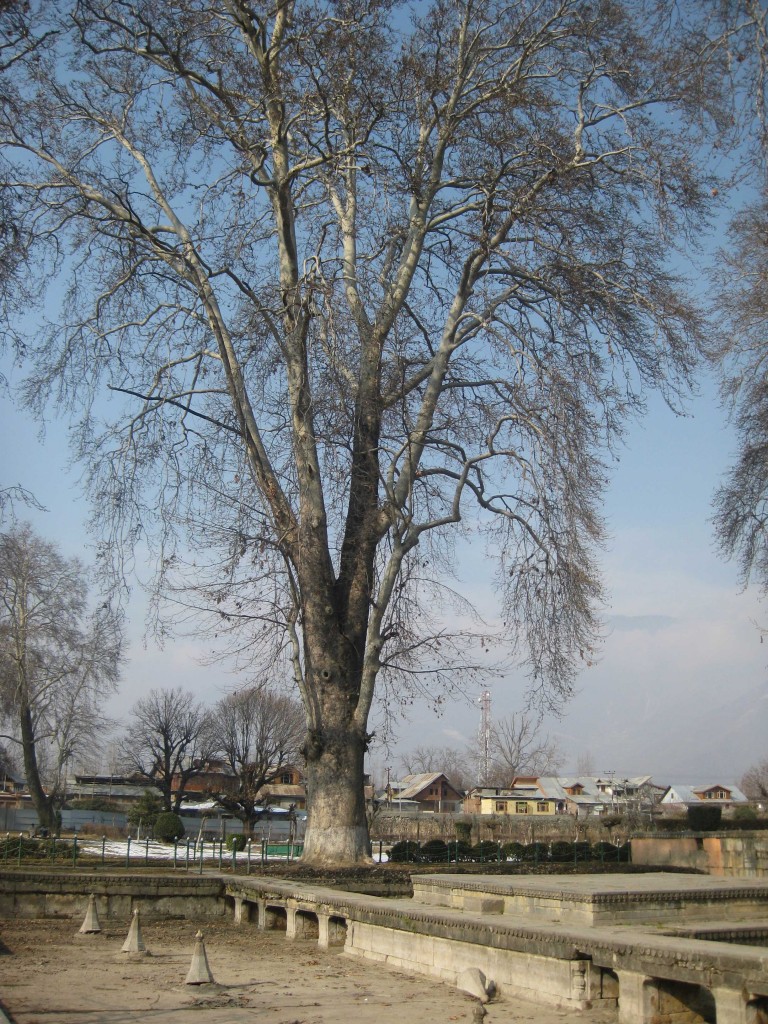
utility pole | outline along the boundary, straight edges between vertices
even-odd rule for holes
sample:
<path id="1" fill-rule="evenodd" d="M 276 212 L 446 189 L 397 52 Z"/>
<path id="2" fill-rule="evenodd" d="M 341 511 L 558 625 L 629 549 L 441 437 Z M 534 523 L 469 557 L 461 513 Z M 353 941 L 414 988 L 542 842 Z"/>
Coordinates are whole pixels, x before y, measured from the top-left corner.
<path id="1" fill-rule="evenodd" d="M 489 690 L 485 690 L 478 699 L 481 709 L 481 720 L 478 732 L 478 744 L 479 748 L 478 765 L 478 783 L 482 785 L 486 781 L 490 771 L 491 723 L 491 694 Z"/>

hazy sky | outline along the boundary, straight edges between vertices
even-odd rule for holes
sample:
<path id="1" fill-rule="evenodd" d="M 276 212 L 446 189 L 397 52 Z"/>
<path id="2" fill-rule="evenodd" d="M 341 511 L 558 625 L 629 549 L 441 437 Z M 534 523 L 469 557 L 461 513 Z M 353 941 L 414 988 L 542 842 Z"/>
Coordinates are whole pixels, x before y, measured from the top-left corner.
<path id="1" fill-rule="evenodd" d="M 567 769 L 588 755 L 595 772 L 615 771 L 619 776 L 651 773 L 659 783 L 734 782 L 754 763 L 768 755 L 768 692 L 767 679 L 768 645 L 762 645 L 756 622 L 768 620 L 755 591 L 739 592 L 735 567 L 720 560 L 715 552 L 709 520 L 713 491 L 735 445 L 711 383 L 707 382 L 685 418 L 674 416 L 661 401 L 652 401 L 647 418 L 631 430 L 605 504 L 612 539 L 603 561 L 610 603 L 606 611 L 606 641 L 598 664 L 582 672 L 578 693 L 563 718 L 548 725 L 564 751 Z M 83 527 L 86 513 L 74 470 L 67 471 L 68 454 L 63 426 L 52 419 L 41 441 L 37 426 L 14 408 L 11 397 L 2 395 L 3 484 L 19 483 L 33 492 L 48 511 L 25 514 L 42 535 L 59 543 L 65 552 L 89 559 Z M 131 645 L 120 693 L 109 704 L 115 716 L 124 715 L 140 694 L 160 685 L 183 685 L 211 702 L 235 682 L 222 666 L 201 667 L 192 642 L 176 642 L 160 652 L 152 643 L 144 647 L 141 601 L 131 610 Z M 461 746 L 471 741 L 479 723 L 479 706 L 457 701 L 437 717 L 428 706 L 416 706 L 398 727 L 398 745 L 391 751 L 374 751 L 373 768 L 399 767 L 398 751 L 426 744 Z M 526 681 L 523 672 L 491 685 L 493 716 L 504 715 L 521 708 Z M 468 574 L 465 583 L 489 618 L 493 615 L 493 595 Z M 473 550 L 466 565 L 478 564 L 478 553 Z"/>

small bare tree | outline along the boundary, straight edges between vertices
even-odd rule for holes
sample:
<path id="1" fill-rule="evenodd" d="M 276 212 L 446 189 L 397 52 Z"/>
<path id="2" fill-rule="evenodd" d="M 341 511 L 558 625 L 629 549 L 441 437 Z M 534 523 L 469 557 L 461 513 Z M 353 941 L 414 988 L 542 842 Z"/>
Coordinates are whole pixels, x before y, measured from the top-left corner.
<path id="1" fill-rule="evenodd" d="M 470 784 L 472 777 L 472 769 L 466 753 L 450 746 L 419 746 L 401 756 L 401 763 L 405 773 L 410 774 L 437 772 L 443 772 L 455 788 L 461 792 L 465 791 Z"/>
<path id="2" fill-rule="evenodd" d="M 42 826 L 56 828 L 57 811 L 63 801 L 67 766 L 80 751 L 98 749 L 108 725 L 100 709 L 105 695 L 116 686 L 121 652 L 121 636 L 117 620 L 106 604 L 88 614 L 85 572 L 78 560 L 64 558 L 56 547 L 35 534 L 28 525 L 22 525 L 0 535 L 0 720 L 7 730 L 0 737 L 18 746 L 21 752 L 27 784 Z"/>
<path id="3" fill-rule="evenodd" d="M 164 810 L 178 812 L 189 780 L 204 770 L 215 745 L 212 738 L 208 710 L 188 692 L 179 687 L 165 690 L 155 689 L 136 703 L 131 712 L 131 718 L 121 744 L 121 761 L 123 769 L 141 776 L 161 793 Z"/>
<path id="4" fill-rule="evenodd" d="M 746 796 L 753 800 L 759 800 L 764 801 L 768 800 L 768 758 L 751 767 L 741 779 L 740 787 Z"/>
<path id="5" fill-rule="evenodd" d="M 289 766 L 295 766 L 300 758 L 300 750 L 305 728 L 305 717 L 300 704 L 284 694 L 276 692 L 265 685 L 255 685 L 223 698 L 214 708 L 211 720 L 211 733 L 214 745 L 231 773 L 221 776 L 221 784 L 210 793 L 221 806 L 241 820 L 246 832 L 251 832 L 260 815 L 265 799 L 262 788 L 276 779 Z"/>
<path id="6" fill-rule="evenodd" d="M 511 714 L 498 720 L 493 724 L 491 736 L 491 749 L 492 761 L 490 778 L 482 781 L 487 785 L 509 787 L 516 775 L 549 775 L 557 772 L 561 766 L 563 758 L 556 742 L 543 730 L 543 715 L 528 711 Z"/>

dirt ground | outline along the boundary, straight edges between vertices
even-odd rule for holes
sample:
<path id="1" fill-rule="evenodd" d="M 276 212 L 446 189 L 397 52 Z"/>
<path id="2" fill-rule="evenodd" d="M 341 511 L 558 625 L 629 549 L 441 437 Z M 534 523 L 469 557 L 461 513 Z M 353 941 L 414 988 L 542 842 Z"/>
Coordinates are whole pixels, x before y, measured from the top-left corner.
<path id="1" fill-rule="evenodd" d="M 234 926 L 232 921 L 200 924 L 215 985 L 185 985 L 198 925 L 188 920 L 141 924 L 149 956 L 120 953 L 129 925 L 103 924 L 97 935 L 78 935 L 79 923 L 66 920 L 0 920 L 0 1005 L 12 1024 L 187 1024 L 245 1024 L 422 1024 L 477 1021 L 477 1001 L 446 984 L 402 973 L 346 955 L 339 949 L 321 950 L 312 939 L 287 940 L 283 932 L 259 932 L 253 925 Z M 603 1012 L 574 1013 L 547 1009 L 522 1002 L 501 1000 L 488 1005 L 484 1024 L 608 1024 L 611 1018 Z"/>

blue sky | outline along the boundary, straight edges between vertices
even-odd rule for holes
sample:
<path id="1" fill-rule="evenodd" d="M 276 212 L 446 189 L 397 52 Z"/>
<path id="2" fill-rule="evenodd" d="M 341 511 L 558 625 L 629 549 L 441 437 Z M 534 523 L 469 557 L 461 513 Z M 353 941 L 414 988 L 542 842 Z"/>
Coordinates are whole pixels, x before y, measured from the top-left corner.
<path id="1" fill-rule="evenodd" d="M 561 719 L 548 723 L 564 754 L 566 770 L 588 755 L 596 772 L 615 771 L 619 776 L 651 773 L 658 782 L 735 782 L 749 766 L 766 757 L 768 726 L 767 645 L 761 644 L 757 623 L 768 619 L 755 589 L 740 591 L 734 566 L 721 560 L 714 549 L 710 518 L 712 493 L 734 449 L 734 438 L 719 407 L 713 382 L 706 380 L 684 417 L 675 416 L 660 400 L 651 400 L 647 417 L 631 428 L 604 506 L 612 537 L 603 561 L 609 597 L 605 645 L 598 663 L 581 674 L 578 692 Z M 38 426 L 15 408 L 12 397 L 3 393 L 1 426 L 5 440 L 1 479 L 5 485 L 18 482 L 33 492 L 48 511 L 26 513 L 41 534 L 59 543 L 66 554 L 88 558 L 85 502 L 79 490 L 77 469 L 69 469 L 65 427 L 53 418 L 41 439 Z M 143 639 L 143 603 L 138 595 L 130 610 L 129 655 L 120 692 L 108 705 L 115 716 L 125 715 L 137 697 L 155 686 L 183 685 L 212 702 L 234 681 L 223 666 L 201 666 L 193 641 L 172 642 L 162 651 Z M 470 703 L 450 703 L 438 718 L 429 707 L 416 705 L 399 725 L 395 750 L 374 752 L 374 769 L 398 762 L 398 751 L 421 745 L 461 745 L 472 741 L 480 711 Z M 492 712 L 497 717 L 522 708 L 526 681 L 522 671 L 492 685 Z M 495 612 L 491 592 L 467 578 L 466 585 L 490 620 Z"/>

